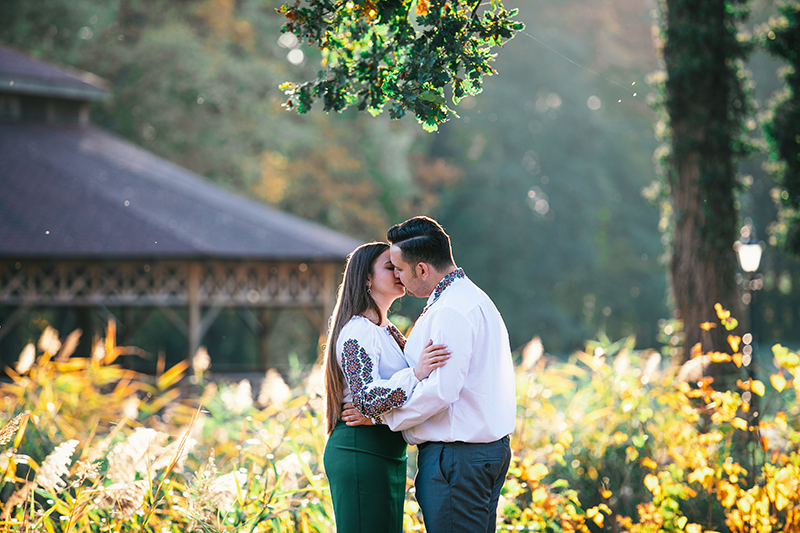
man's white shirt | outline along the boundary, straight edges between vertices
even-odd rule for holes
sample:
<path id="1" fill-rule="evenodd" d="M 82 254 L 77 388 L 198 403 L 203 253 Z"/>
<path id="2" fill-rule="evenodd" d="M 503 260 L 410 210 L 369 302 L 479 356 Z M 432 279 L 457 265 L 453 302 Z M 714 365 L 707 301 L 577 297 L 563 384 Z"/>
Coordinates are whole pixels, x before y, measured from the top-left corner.
<path id="1" fill-rule="evenodd" d="M 507 330 L 501 316 L 488 296 L 465 276 L 460 268 L 442 279 L 428 299 L 428 306 L 416 323 L 407 341 L 404 352 L 410 367 L 414 367 L 428 341 L 447 345 L 453 354 L 444 366 L 433 371 L 429 377 L 418 384 L 408 400 L 401 406 L 382 415 L 383 421 L 394 431 L 403 430 L 404 437 L 411 445 L 429 441 L 486 443 L 495 441 L 514 432 L 516 409 L 514 371 Z"/>

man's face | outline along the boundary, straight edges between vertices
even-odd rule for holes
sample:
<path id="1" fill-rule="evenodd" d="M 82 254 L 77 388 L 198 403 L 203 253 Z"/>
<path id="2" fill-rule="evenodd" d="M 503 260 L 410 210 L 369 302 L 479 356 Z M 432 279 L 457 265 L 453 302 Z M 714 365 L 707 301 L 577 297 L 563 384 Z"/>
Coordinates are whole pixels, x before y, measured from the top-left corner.
<path id="1" fill-rule="evenodd" d="M 394 270 L 395 276 L 399 279 L 406 289 L 406 293 L 412 296 L 420 298 L 427 298 L 431 292 L 426 290 L 426 285 L 423 279 L 417 276 L 416 267 L 411 265 L 403 260 L 402 251 L 397 245 L 392 245 L 390 249 L 390 255 Z"/>

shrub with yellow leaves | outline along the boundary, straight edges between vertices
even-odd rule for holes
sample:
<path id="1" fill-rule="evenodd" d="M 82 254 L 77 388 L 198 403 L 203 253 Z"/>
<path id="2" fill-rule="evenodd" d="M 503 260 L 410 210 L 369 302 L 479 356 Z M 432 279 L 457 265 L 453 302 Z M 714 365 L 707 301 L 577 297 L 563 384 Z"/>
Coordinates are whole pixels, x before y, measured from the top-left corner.
<path id="1" fill-rule="evenodd" d="M 743 337 L 729 335 L 727 340 L 733 353 L 718 351 L 702 353 L 698 346 L 691 350 L 692 359 L 681 368 L 672 362 L 662 365 L 657 352 L 634 350 L 634 339 L 612 342 L 602 334 L 564 362 L 542 356 L 533 370 L 519 373 L 517 387 L 520 414 L 513 442 L 521 457 L 531 457 L 549 471 L 547 477 L 538 479 L 532 494 L 556 480 L 560 488 L 574 490 L 588 527 L 636 533 L 663 531 L 698 533 L 704 531 L 761 532 L 774 531 L 797 531 L 800 518 L 800 455 L 800 433 L 792 428 L 799 427 L 800 356 L 779 344 L 773 348 L 775 371 L 767 380 L 753 362 L 752 348 Z M 742 373 L 733 390 L 715 390 L 713 367 L 726 364 Z M 701 325 L 706 329 L 735 327 L 738 323 L 727 310 L 717 305 L 718 322 Z M 523 476 L 525 469 L 512 470 L 511 489 L 531 482 Z"/>
<path id="2" fill-rule="evenodd" d="M 300 386 L 291 390 L 274 371 L 259 392 L 246 383 L 214 384 L 198 378 L 196 388 L 181 389 L 181 377 L 199 368 L 187 360 L 157 376 L 144 376 L 121 368 L 116 357 L 133 350 L 115 345 L 113 324 L 88 359 L 72 357 L 70 336 L 62 342 L 54 329 L 25 347 L 25 364 L 7 371 L 14 381 L 0 385 L 0 420 L 8 422 L 0 431 L 0 468 L 5 474 L 0 493 L 0 531 L 87 532 L 91 531 L 202 532 L 333 531 L 332 507 L 321 461 L 326 438 L 320 416 L 319 365 Z M 770 377 L 754 364 L 746 337 L 728 336 L 732 353 L 689 350 L 693 358 L 681 367 L 652 350 L 636 350 L 633 337 L 613 342 L 601 333 L 565 361 L 547 356 L 539 346 L 526 352 L 516 374 L 518 421 L 512 439 L 512 461 L 498 507 L 498 529 L 566 533 L 630 532 L 635 533 L 761 533 L 800 531 L 800 355 L 776 344 Z M 413 498 L 414 463 L 411 459 L 403 528 L 410 532 L 425 529 L 420 510 Z M 727 365 L 740 373 L 730 390 L 716 389 L 712 365 Z M 728 327 L 736 321 L 721 308 L 719 327 Z"/>

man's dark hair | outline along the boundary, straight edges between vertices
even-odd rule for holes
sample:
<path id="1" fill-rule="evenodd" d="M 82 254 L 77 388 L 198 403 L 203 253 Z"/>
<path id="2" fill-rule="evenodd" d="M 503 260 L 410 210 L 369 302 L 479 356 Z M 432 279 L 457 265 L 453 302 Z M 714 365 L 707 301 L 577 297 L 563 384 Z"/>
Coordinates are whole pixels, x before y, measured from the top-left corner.
<path id="1" fill-rule="evenodd" d="M 438 270 L 442 270 L 454 265 L 452 254 L 450 239 L 442 227 L 433 219 L 423 216 L 417 216 L 390 228 L 387 233 L 387 238 L 389 242 L 399 247 L 402 252 L 403 260 L 412 265 L 422 262 L 428 263 Z"/>

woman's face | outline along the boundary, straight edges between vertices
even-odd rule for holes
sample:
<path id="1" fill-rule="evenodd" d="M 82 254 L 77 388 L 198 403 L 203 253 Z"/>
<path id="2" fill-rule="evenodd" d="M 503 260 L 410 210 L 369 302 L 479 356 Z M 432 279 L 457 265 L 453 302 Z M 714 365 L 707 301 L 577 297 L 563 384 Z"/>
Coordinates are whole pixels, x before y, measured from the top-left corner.
<path id="1" fill-rule="evenodd" d="M 379 255 L 373 265 L 373 270 L 372 274 L 368 276 L 368 281 L 371 285 L 371 294 L 374 299 L 380 299 L 385 298 L 393 300 L 404 295 L 405 291 L 404 286 L 394 274 L 394 266 L 391 261 L 390 257 L 389 248 Z"/>

